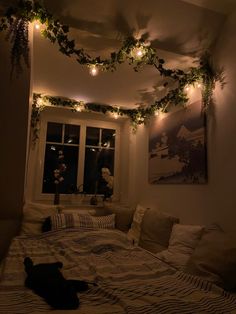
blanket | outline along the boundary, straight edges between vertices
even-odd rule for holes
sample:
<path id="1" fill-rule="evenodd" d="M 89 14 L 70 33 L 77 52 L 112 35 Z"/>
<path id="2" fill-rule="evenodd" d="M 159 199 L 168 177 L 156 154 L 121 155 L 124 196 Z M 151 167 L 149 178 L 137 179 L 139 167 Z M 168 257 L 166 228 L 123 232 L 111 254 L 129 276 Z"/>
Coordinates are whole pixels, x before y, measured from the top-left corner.
<path id="1" fill-rule="evenodd" d="M 92 229 L 67 229 L 59 231 L 53 231 L 37 236 L 27 237 L 21 236 L 13 239 L 11 246 L 2 266 L 2 270 L 0 286 L 0 314 L 7 314 L 50 313 L 51 308 L 43 299 L 24 286 L 25 276 L 23 262 L 25 257 L 29 256 L 37 263 L 50 263 L 59 261 L 63 263 L 63 276 L 67 279 L 74 279 L 97 283 L 79 295 L 80 303 L 80 308 L 74 311 L 66 311 L 62 313 L 99 314 L 155 314 L 214 313 L 236 313 L 236 298 L 215 285 L 201 279 L 176 270 L 148 252 L 131 244 L 124 233 L 117 230 Z"/>

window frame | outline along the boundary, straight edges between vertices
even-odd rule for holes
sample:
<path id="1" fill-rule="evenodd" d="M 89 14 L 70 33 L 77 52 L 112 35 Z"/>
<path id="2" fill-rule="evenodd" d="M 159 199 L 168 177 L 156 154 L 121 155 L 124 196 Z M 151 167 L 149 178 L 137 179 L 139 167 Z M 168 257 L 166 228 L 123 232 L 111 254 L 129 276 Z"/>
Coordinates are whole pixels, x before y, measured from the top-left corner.
<path id="1" fill-rule="evenodd" d="M 114 159 L 114 183 L 113 198 L 117 200 L 119 199 L 120 183 L 120 177 L 119 173 L 120 163 L 120 124 L 118 121 L 114 122 L 106 119 L 101 119 L 101 114 L 96 114 L 91 117 L 92 114 L 80 114 L 79 116 L 74 113 L 70 112 L 64 115 L 63 115 L 54 108 L 48 108 L 53 110 L 45 110 L 41 116 L 38 148 L 38 152 L 35 156 L 35 172 L 34 187 L 35 185 L 34 194 L 34 199 L 40 201 L 47 201 L 52 200 L 54 194 L 46 193 L 42 193 L 43 176 L 44 168 L 44 160 L 46 145 L 47 122 L 52 122 L 64 124 L 80 125 L 80 140 L 78 145 L 79 151 L 77 181 L 77 186 L 83 184 L 85 155 L 86 147 L 86 127 L 95 127 L 105 129 L 114 129 L 116 133 L 114 152 L 115 150 Z M 67 202 L 72 202 L 72 194 L 61 194 L 61 200 Z M 99 115 L 100 119 L 97 119 Z"/>

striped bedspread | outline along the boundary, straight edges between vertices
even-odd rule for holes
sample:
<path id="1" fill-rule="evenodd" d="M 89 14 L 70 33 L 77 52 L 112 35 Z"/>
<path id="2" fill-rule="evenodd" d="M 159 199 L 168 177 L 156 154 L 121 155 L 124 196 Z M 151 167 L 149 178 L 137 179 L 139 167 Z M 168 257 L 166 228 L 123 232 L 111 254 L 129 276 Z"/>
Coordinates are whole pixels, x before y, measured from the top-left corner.
<path id="1" fill-rule="evenodd" d="M 200 279 L 175 270 L 149 253 L 130 244 L 122 232 L 115 230 L 108 230 L 69 229 L 65 230 L 50 232 L 35 237 L 17 237 L 13 239 L 9 252 L 2 266 L 2 270 L 0 286 L 0 314 L 56 313 L 107 314 L 172 314 L 229 313 L 236 313 L 236 299 L 221 289 Z M 59 261 L 63 262 L 62 272 L 65 278 L 86 280 L 98 284 L 91 285 L 89 291 L 79 294 L 80 306 L 77 310 L 69 311 L 54 311 L 38 296 L 24 286 L 25 275 L 23 261 L 26 256 L 32 257 L 34 264 Z"/>

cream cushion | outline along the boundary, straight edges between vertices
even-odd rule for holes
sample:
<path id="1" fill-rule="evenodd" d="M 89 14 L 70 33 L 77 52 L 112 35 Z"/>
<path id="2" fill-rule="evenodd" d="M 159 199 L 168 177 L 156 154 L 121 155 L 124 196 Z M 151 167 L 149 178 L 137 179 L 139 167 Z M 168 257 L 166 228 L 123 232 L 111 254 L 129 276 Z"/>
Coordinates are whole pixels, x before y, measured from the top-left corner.
<path id="1" fill-rule="evenodd" d="M 148 209 L 138 204 L 134 213 L 133 220 L 131 226 L 127 234 L 128 239 L 135 245 L 137 245 L 139 244 L 139 240 L 140 238 L 142 221 L 145 214 Z"/>
<path id="2" fill-rule="evenodd" d="M 23 210 L 23 218 L 21 228 L 21 235 L 37 235 L 42 233 L 41 228 L 42 228 L 42 224 L 44 221 L 46 217 L 53 215 L 58 213 L 58 205 L 43 204 L 39 203 L 30 202 L 26 202 L 24 205 Z"/>
<path id="3" fill-rule="evenodd" d="M 174 224 L 172 230 L 170 238 L 169 243 L 168 249 L 161 252 L 156 255 L 159 258 L 163 260 L 172 266 L 178 269 L 183 269 L 187 263 L 189 259 L 197 245 L 201 237 L 203 230 L 203 226 L 193 225 Z"/>

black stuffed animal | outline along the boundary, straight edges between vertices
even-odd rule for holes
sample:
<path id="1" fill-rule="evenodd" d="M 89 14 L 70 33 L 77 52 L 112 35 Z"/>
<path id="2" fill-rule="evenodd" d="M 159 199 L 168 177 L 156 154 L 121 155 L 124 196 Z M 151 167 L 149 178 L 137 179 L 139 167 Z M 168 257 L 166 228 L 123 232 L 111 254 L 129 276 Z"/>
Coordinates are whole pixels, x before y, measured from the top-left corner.
<path id="1" fill-rule="evenodd" d="M 79 306 L 79 300 L 77 294 L 77 292 L 87 291 L 88 285 L 86 282 L 77 280 L 66 280 L 63 276 L 60 270 L 63 266 L 62 262 L 49 263 L 33 265 L 32 259 L 27 256 L 24 260 L 25 270 L 27 274 L 27 277 L 25 281 L 25 286 L 33 290 L 37 294 L 43 298 L 49 305 L 55 309 L 77 309 Z"/>

